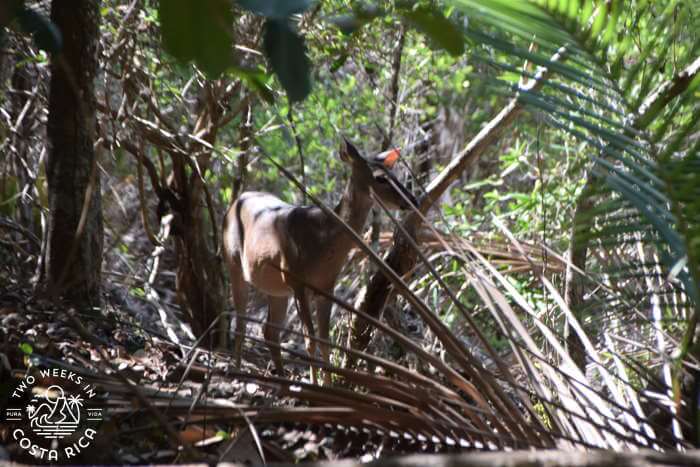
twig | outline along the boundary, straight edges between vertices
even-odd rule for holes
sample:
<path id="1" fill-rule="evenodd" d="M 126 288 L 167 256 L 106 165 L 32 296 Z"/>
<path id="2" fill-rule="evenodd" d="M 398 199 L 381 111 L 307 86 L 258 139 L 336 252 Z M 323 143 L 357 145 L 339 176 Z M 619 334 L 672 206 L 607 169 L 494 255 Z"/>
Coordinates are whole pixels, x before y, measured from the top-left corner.
<path id="1" fill-rule="evenodd" d="M 27 239 L 36 247 L 39 249 L 41 248 L 41 244 L 40 240 L 36 236 L 36 235 L 23 226 L 16 223 L 10 219 L 0 216 L 0 227 L 5 229 L 15 231 L 23 235 Z"/>
<path id="2" fill-rule="evenodd" d="M 154 234 L 151 228 L 146 210 L 145 192 L 143 178 L 143 165 L 144 167 L 143 158 L 144 160 L 143 151 L 138 151 L 137 175 L 140 211 L 141 216 L 144 229 L 150 242 L 155 246 L 159 246 L 161 244 Z M 155 188 L 157 193 L 157 185 Z"/>
<path id="3" fill-rule="evenodd" d="M 182 443 L 177 433 L 170 425 L 161 412 L 154 407 L 146 396 L 141 391 L 138 386 L 122 374 L 116 366 L 112 363 L 111 359 L 104 349 L 104 342 L 99 341 L 87 330 L 76 316 L 71 315 L 70 319 L 74 326 L 74 328 L 81 336 L 85 340 L 91 343 L 101 354 L 103 363 L 110 367 L 113 372 L 151 415 L 153 415 L 157 422 L 163 429 L 168 440 L 175 449 L 182 446 L 185 451 L 194 458 L 195 454 L 189 445 Z"/>

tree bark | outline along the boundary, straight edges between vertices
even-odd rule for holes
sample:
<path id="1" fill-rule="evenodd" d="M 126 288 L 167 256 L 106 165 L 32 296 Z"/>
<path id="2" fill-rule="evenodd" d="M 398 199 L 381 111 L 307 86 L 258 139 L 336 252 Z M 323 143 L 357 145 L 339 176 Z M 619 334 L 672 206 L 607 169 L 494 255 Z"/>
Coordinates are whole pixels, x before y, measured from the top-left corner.
<path id="1" fill-rule="evenodd" d="M 96 74 L 99 25 L 99 5 L 97 0 L 53 0 L 51 10 L 51 19 L 63 35 L 64 45 L 62 53 L 52 59 L 47 134 L 49 149 L 46 170 L 47 174 L 49 202 L 49 221 L 44 280 L 48 292 L 53 296 L 63 296 L 76 307 L 99 306 L 103 237 L 103 228 L 101 208 L 100 179 L 96 165 L 95 142 L 96 125 L 94 79 Z"/>
<path id="2" fill-rule="evenodd" d="M 195 336 L 202 337 L 222 311 L 224 306 L 223 282 L 220 259 L 216 256 L 215 247 L 209 249 L 207 237 L 209 231 L 202 206 L 202 195 L 201 182 L 194 176 L 188 176 L 183 169 L 176 172 L 174 187 L 182 201 L 182 208 L 180 212 L 179 231 L 175 238 L 175 247 L 177 262 L 176 284 L 179 303 L 187 312 L 187 319 Z M 211 331 L 203 342 L 207 345 L 215 344 Z M 210 229 L 217 228 L 212 225 Z"/>
<path id="3" fill-rule="evenodd" d="M 202 177 L 209 168 L 212 149 L 217 137 L 222 117 L 218 94 L 220 90 L 218 85 L 209 85 L 203 91 L 203 105 L 193 132 L 199 136 L 209 147 L 196 156 L 199 174 L 192 165 L 186 170 L 185 161 L 177 156 L 173 156 L 173 178 L 171 187 L 175 189 L 181 202 L 179 211 L 178 230 L 175 240 L 177 263 L 176 284 L 178 296 L 181 305 L 188 313 L 187 319 L 196 337 L 202 337 L 224 309 L 225 300 L 221 258 L 216 254 L 217 240 L 217 226 L 204 206 L 212 208 Z M 214 326 L 203 341 L 208 345 L 215 344 L 215 336 L 217 329 L 222 332 L 221 326 Z M 212 247 L 208 246 L 208 236 L 213 232 Z M 212 222 L 207 226 L 207 220 Z"/>
<path id="4" fill-rule="evenodd" d="M 589 238 L 588 229 L 590 218 L 590 211 L 593 207 L 592 187 L 593 179 L 589 176 L 582 192 L 579 196 L 574 210 L 568 254 L 568 260 L 565 278 L 565 298 L 566 304 L 577 321 L 583 325 L 585 301 L 585 278 L 577 270 L 585 271 L 588 252 L 588 242 Z M 567 319 L 564 331 L 567 351 L 578 368 L 585 374 L 586 351 L 579 335 L 575 333 Z"/>

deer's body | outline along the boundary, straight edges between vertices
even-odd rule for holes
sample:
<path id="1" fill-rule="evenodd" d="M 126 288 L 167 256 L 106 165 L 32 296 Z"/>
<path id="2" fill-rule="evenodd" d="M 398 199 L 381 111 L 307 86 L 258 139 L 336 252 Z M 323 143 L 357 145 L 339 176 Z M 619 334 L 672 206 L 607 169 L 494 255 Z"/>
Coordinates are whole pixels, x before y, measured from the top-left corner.
<path id="1" fill-rule="evenodd" d="M 314 328 L 310 308 L 310 300 L 316 303 L 321 355 L 325 362 L 329 362 L 329 322 L 332 303 L 323 296 L 310 293 L 314 288 L 332 294 L 336 280 L 354 243 L 352 238 L 341 224 L 317 206 L 295 206 L 284 202 L 272 194 L 261 192 L 244 192 L 229 208 L 224 221 L 224 253 L 231 277 L 233 301 L 238 315 L 244 315 L 247 302 L 247 282 L 268 296 L 269 312 L 264 333 L 278 371 L 283 372 L 279 343 L 279 332 L 285 318 L 288 298 L 294 296 L 305 331 L 306 345 L 310 355 L 315 356 Z M 366 161 L 349 142 L 345 142 L 341 149 L 342 158 L 353 167 L 352 175 L 334 212 L 357 233 L 362 230 L 373 203 L 372 192 L 390 206 L 405 208 L 416 200 L 389 173 L 376 171 L 378 162 Z M 237 319 L 234 353 L 236 364 L 240 363 L 242 339 L 245 334 L 245 320 Z M 395 155 L 389 162 L 385 153 L 381 162 L 389 169 L 395 160 Z M 316 377 L 312 369 L 312 381 Z"/>
<path id="2" fill-rule="evenodd" d="M 238 257 L 242 268 L 243 279 L 265 294 L 280 297 L 291 297 L 294 290 L 294 278 L 286 276 L 282 271 L 292 271 L 309 285 L 324 290 L 333 285 L 353 245 L 353 241 L 344 229 L 319 208 L 314 206 L 294 206 L 284 202 L 272 194 L 261 192 L 245 192 L 236 201 L 227 214 L 224 226 L 225 253 Z M 350 216 L 344 216 L 342 201 L 335 212 L 357 232 L 363 227 L 372 204 L 369 193 L 354 195 L 365 199 L 355 205 L 355 212 Z M 246 238 L 246 231 L 255 233 L 255 238 Z M 323 264 L 323 268 L 318 267 L 319 262 Z"/>

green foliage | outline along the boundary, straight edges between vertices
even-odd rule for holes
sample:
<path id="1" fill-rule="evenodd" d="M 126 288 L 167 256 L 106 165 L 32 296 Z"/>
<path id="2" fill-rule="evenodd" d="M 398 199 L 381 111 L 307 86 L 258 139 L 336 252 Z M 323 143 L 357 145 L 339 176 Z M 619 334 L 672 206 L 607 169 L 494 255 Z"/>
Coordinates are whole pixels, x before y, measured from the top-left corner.
<path id="1" fill-rule="evenodd" d="M 589 252 L 586 276 L 594 292 L 581 298 L 586 306 L 572 309 L 591 336 L 598 336 L 613 323 L 625 322 L 627 333 L 635 340 L 660 331 L 675 337 L 673 364 L 663 363 L 678 404 L 685 364 L 698 356 L 697 327 L 700 317 L 700 223 L 699 144 L 690 135 L 696 134 L 700 125 L 700 109 L 694 96 L 700 79 L 698 23 L 686 2 L 631 2 L 623 8 L 623 2 L 588 1 L 582 6 L 577 2 L 481 1 L 457 0 L 452 2 L 470 15 L 470 25 L 479 24 L 466 34 L 486 51 L 475 56 L 479 61 L 502 70 L 501 78 L 490 82 L 491 87 L 516 91 L 520 100 L 538 112 L 551 127 L 566 132 L 580 143 L 592 162 L 587 181 L 579 197 L 571 243 L 572 253 Z M 512 82 L 514 57 L 548 68 L 541 89 L 526 92 Z M 659 346 L 657 358 L 669 362 L 670 347 Z M 521 214 L 533 210 L 528 199 L 520 197 Z M 630 322 L 634 312 L 649 316 L 654 318 Z M 604 366 L 618 357 L 613 345 Z M 634 371 L 646 366 L 633 356 Z M 536 299 L 539 304 L 546 302 L 545 295 Z"/>
<path id="2" fill-rule="evenodd" d="M 159 14 L 164 48 L 182 63 L 193 61 L 210 78 L 216 78 L 226 70 L 243 77 L 266 101 L 271 102 L 272 96 L 264 82 L 257 73 L 233 66 L 232 53 L 232 9 L 226 0 L 207 0 L 200 2 L 193 0 L 170 0 L 159 4 Z M 298 33 L 290 16 L 306 11 L 313 3 L 309 0 L 297 0 L 289 2 L 277 0 L 256 1 L 240 0 L 237 4 L 253 13 L 266 17 L 263 34 L 263 48 L 272 70 L 277 76 L 291 102 L 299 102 L 307 97 L 311 89 L 311 65 L 306 53 L 304 38 Z M 464 39 L 461 31 L 434 6 L 418 5 L 412 7 L 403 5 L 398 10 L 407 23 L 426 35 L 434 45 L 444 49 L 454 56 L 464 53 Z M 359 7 L 349 13 L 332 17 L 328 20 L 337 26 L 346 34 L 351 34 L 375 18 L 387 15 L 387 11 L 374 7 Z M 339 68 L 348 57 L 345 53 L 337 58 L 335 69 Z"/>
<path id="3" fill-rule="evenodd" d="M 407 22 L 418 30 L 427 35 L 434 45 L 445 50 L 453 56 L 461 55 L 464 51 L 464 37 L 462 32 L 449 20 L 439 11 L 433 8 L 419 7 L 402 11 L 402 15 L 407 21 Z"/>
<path id="4" fill-rule="evenodd" d="M 264 16 L 271 19 L 280 20 L 287 20 L 292 15 L 305 12 L 314 2 L 311 0 L 237 0 L 237 3 L 246 9 L 258 15 Z"/>
<path id="5" fill-rule="evenodd" d="M 194 61 L 196 65 L 211 78 L 216 78 L 231 65 L 232 41 L 231 27 L 233 19 L 230 3 L 225 0 L 168 0 L 159 2 L 159 14 L 161 22 L 161 31 L 164 49 L 183 62 Z"/>
<path id="6" fill-rule="evenodd" d="M 44 50 L 49 53 L 55 54 L 61 52 L 63 45 L 63 39 L 61 34 L 57 27 L 47 18 L 32 8 L 26 6 L 24 3 L 17 0 L 9 0 L 6 8 L 10 18 L 1 18 L 7 20 L 11 23 L 16 20 L 22 32 L 31 35 L 37 47 Z M 5 24 L 0 23 L 0 44 L 3 39 L 4 29 Z"/>
<path id="7" fill-rule="evenodd" d="M 217 78 L 226 70 L 241 77 L 267 101 L 272 103 L 273 97 L 259 71 L 234 66 L 233 55 L 233 16 L 230 3 L 225 0 L 170 0 L 159 3 L 159 14 L 164 48 L 183 64 L 192 61 L 210 78 Z M 290 15 L 302 12 L 310 6 L 311 2 L 304 0 L 290 2 L 274 1 L 239 1 L 241 6 L 267 18 L 264 34 L 265 51 L 273 70 L 277 75 L 292 101 L 302 100 L 310 91 L 310 67 L 305 51 L 303 39 L 290 23 Z"/>
<path id="8" fill-rule="evenodd" d="M 427 36 L 436 48 L 444 49 L 453 56 L 458 56 L 464 53 L 464 36 L 462 31 L 451 21 L 433 4 L 397 2 L 397 12 L 407 24 Z M 377 18 L 390 18 L 391 13 L 375 6 L 357 6 L 351 12 L 331 17 L 329 21 L 341 30 L 344 34 L 349 35 L 354 33 Z"/>
<path id="9" fill-rule="evenodd" d="M 17 12 L 17 20 L 23 31 L 32 36 L 38 48 L 45 50 L 50 53 L 57 53 L 61 51 L 63 44 L 62 35 L 56 26 L 47 18 L 34 10 L 23 5 Z"/>
<path id="10" fill-rule="evenodd" d="M 274 95 L 268 84 L 269 78 L 261 69 L 249 69 L 233 66 L 228 68 L 228 72 L 232 75 L 241 78 L 248 86 L 256 91 L 262 100 L 269 104 L 274 103 Z"/>
<path id="11" fill-rule="evenodd" d="M 21 342 L 18 347 L 26 356 L 31 356 L 33 352 L 33 348 L 31 344 L 25 342 Z"/>
<path id="12" fill-rule="evenodd" d="M 354 7 L 350 13 L 345 13 L 341 15 L 337 15 L 329 18 L 328 21 L 337 27 L 346 35 L 351 35 L 367 24 L 371 22 L 375 19 L 387 15 L 386 11 L 374 6 L 364 5 L 360 5 Z"/>
<path id="13" fill-rule="evenodd" d="M 288 20 L 268 19 L 265 24 L 263 43 L 265 52 L 272 68 L 286 91 L 291 102 L 297 102 L 303 100 L 309 93 L 311 89 L 310 72 L 310 63 L 306 55 L 306 50 L 303 38 L 296 32 Z"/>
<path id="14" fill-rule="evenodd" d="M 615 216 L 609 211 L 598 221 L 628 224 L 627 231 L 642 230 L 651 225 L 657 235 L 653 242 L 667 271 L 686 259 L 694 262 L 698 254 L 689 250 L 690 243 L 680 230 L 694 214 L 679 206 L 682 198 L 692 198 L 691 190 L 677 195 L 671 187 L 681 186 L 669 177 L 667 165 L 672 159 L 669 155 L 658 159 L 640 132 L 665 113 L 668 102 L 656 101 L 650 109 L 643 109 L 642 104 L 660 82 L 656 73 L 638 74 L 635 67 L 625 75 L 617 65 L 610 74 L 605 64 L 611 56 L 615 65 L 631 59 L 625 56 L 639 54 L 622 35 L 619 40 L 615 32 L 627 22 L 636 20 L 627 16 L 641 10 L 631 9 L 623 12 L 619 2 L 613 2 L 609 11 L 601 11 L 602 3 L 590 2 L 580 13 L 573 2 L 560 2 L 554 5 L 526 1 L 508 2 L 501 0 L 481 2 L 455 0 L 453 3 L 493 27 L 528 41 L 537 41 L 541 51 L 534 52 L 502 40 L 494 34 L 471 32 L 471 37 L 513 56 L 518 56 L 549 68 L 556 78 L 545 83 L 543 92 L 522 94 L 521 98 L 530 105 L 545 111 L 552 124 L 585 142 L 591 148 L 596 172 L 614 192 L 625 200 L 625 205 L 614 209 L 634 209 L 642 216 L 634 218 Z M 649 51 L 659 44 L 660 38 L 671 44 L 669 37 L 682 33 L 668 22 L 672 14 L 683 15 L 688 10 L 676 1 L 660 7 L 659 21 L 645 29 L 639 29 L 642 47 Z M 686 274 L 698 270 L 694 263 L 679 274 L 689 296 L 698 304 L 697 278 Z M 566 64 L 551 61 L 548 56 L 561 45 L 566 45 Z M 583 97 L 578 86 L 584 86 L 598 95 L 592 99 Z M 695 121 L 679 121 L 683 132 L 695 127 Z M 640 94 L 634 101 L 626 101 L 633 88 Z M 631 123 L 624 116 L 642 114 L 642 117 Z M 656 68 L 658 58 L 650 59 L 650 65 Z M 623 114 L 611 109 L 625 107 Z M 657 128 L 657 136 L 665 126 Z M 571 106 L 570 99 L 579 101 Z M 642 64 L 646 52 L 642 52 Z"/>
<path id="15" fill-rule="evenodd" d="M 370 21 L 370 19 L 362 19 L 355 15 L 349 14 L 339 15 L 329 19 L 329 21 L 339 28 L 344 34 L 349 35 L 359 30 L 359 29 Z"/>

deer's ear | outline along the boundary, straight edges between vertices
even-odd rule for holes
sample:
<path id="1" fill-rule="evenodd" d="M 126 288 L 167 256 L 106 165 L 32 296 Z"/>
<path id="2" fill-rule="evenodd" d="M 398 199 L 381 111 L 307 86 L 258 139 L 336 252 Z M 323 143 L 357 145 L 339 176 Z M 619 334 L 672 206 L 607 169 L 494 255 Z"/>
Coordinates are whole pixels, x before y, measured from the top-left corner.
<path id="1" fill-rule="evenodd" d="M 347 142 L 348 141 L 343 138 L 340 143 L 339 152 L 340 159 L 347 163 L 351 162 L 350 161 L 349 155 L 347 153 Z"/>
<path id="2" fill-rule="evenodd" d="M 376 161 L 382 164 L 386 169 L 392 169 L 395 164 L 400 158 L 400 152 L 399 148 L 394 148 L 387 151 L 381 153 L 375 156 Z"/>
<path id="3" fill-rule="evenodd" d="M 350 164 L 354 160 L 363 160 L 363 159 L 356 147 L 349 142 L 344 136 L 341 142 L 339 153 L 342 160 Z"/>

